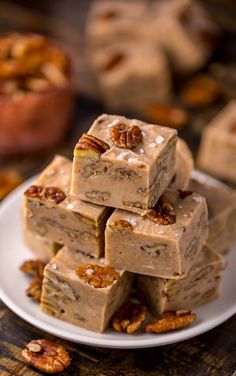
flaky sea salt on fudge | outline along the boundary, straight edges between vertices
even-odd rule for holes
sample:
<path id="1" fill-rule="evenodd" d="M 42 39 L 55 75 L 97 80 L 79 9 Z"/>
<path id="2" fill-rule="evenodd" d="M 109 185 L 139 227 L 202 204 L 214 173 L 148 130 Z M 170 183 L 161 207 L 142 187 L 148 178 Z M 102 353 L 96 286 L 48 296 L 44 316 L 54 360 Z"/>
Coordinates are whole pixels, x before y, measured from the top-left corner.
<path id="1" fill-rule="evenodd" d="M 35 232 L 40 235 L 60 244 L 64 244 L 75 248 L 79 248 L 80 250 L 98 257 L 103 254 L 104 242 L 104 233 L 105 223 L 109 213 L 109 209 L 105 207 L 83 202 L 76 198 L 69 193 L 71 182 L 72 166 L 72 162 L 64 157 L 56 156 L 46 169 L 40 175 L 33 186 L 29 187 L 25 192 L 25 210 L 25 229 Z"/>
<path id="2" fill-rule="evenodd" d="M 187 189 L 190 177 L 192 171 L 194 166 L 194 162 L 192 154 L 188 146 L 184 140 L 178 137 L 177 139 L 176 152 L 176 163 L 175 174 L 171 182 L 169 187 L 171 188 L 184 190 Z"/>
<path id="3" fill-rule="evenodd" d="M 75 147 L 74 154 L 71 193 L 82 200 L 113 207 L 141 213 L 154 205 L 173 177 L 175 171 L 176 131 L 172 129 L 142 122 L 134 119 L 130 120 L 122 116 L 103 114 L 94 122 L 88 133 L 83 135 Z"/>
<path id="4" fill-rule="evenodd" d="M 198 171 L 193 171 L 190 180 L 188 189 L 193 190 L 206 197 L 208 207 L 209 223 L 209 237 L 207 242 L 214 250 L 224 254 L 229 250 L 236 241 L 236 192 L 208 175 Z"/>
<path id="5" fill-rule="evenodd" d="M 102 264 L 98 259 L 96 264 L 85 255 L 72 253 L 67 248 L 63 248 L 51 262 L 45 267 L 41 303 L 41 309 L 48 314 L 68 322 L 96 332 L 103 332 L 107 327 L 111 318 L 115 312 L 124 302 L 130 292 L 133 278 L 132 274 L 127 272 L 119 271 L 110 266 Z M 87 257 L 87 263 L 84 262 Z"/>
<path id="6" fill-rule="evenodd" d="M 105 236 L 105 259 L 111 265 L 117 268 L 137 273 L 165 278 L 175 279 L 182 278 L 186 275 L 192 264 L 196 256 L 201 249 L 208 236 L 207 209 L 205 198 L 198 194 L 185 191 L 178 191 L 167 189 L 161 197 L 155 207 L 147 211 L 146 215 L 142 216 L 122 210 L 115 210 L 107 222 Z"/>
<path id="7" fill-rule="evenodd" d="M 218 297 L 221 277 L 226 265 L 224 258 L 207 246 L 204 247 L 197 257 L 186 278 L 179 280 L 174 280 L 138 275 L 138 291 L 143 295 L 147 302 L 153 315 L 158 315 L 166 311 L 189 310 L 204 304 Z"/>
<path id="8" fill-rule="evenodd" d="M 230 180 L 236 182 L 236 100 L 232 100 L 222 111 L 220 111 L 207 127 L 205 127 L 202 134 L 202 138 L 197 160 L 197 166 L 201 169 L 208 172 L 217 177 Z"/>
<path id="9" fill-rule="evenodd" d="M 47 263 L 55 256 L 58 251 L 58 250 L 63 246 L 57 243 L 56 243 L 51 240 L 39 235 L 39 234 L 29 230 L 25 229 L 23 231 L 23 239 L 25 244 L 29 250 L 33 253 L 35 257 L 45 263 Z"/>

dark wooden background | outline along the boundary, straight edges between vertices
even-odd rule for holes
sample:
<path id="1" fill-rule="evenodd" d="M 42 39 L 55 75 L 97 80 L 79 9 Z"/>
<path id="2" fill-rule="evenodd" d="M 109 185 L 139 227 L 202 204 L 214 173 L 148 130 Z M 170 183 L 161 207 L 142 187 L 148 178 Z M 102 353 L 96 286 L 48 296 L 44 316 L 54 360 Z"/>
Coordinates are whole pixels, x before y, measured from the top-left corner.
<path id="1" fill-rule="evenodd" d="M 223 324 L 207 333 L 187 341 L 171 345 L 149 349 L 131 350 L 113 350 L 85 346 L 58 339 L 39 330 L 28 324 L 11 312 L 0 301 L 0 376 L 34 376 L 43 374 L 25 365 L 21 356 L 21 350 L 29 340 L 40 338 L 49 338 L 62 344 L 70 351 L 72 358 L 72 364 L 61 376 L 85 376 L 89 375 L 104 376 L 129 376 L 134 375 L 167 376 L 236 376 L 236 315 Z M 35 2 L 29 0 L 13 1 L 0 1 L 0 31 L 19 30 L 41 32 L 55 36 L 63 40 L 70 48 L 75 63 L 77 75 L 76 82 L 78 89 L 75 111 L 67 137 L 57 148 L 41 153 L 4 160 L 0 160 L 0 170 L 7 168 L 16 169 L 20 171 L 24 179 L 29 177 L 38 172 L 50 161 L 55 153 L 59 153 L 71 157 L 74 144 L 81 133 L 88 128 L 94 118 L 104 110 L 101 104 L 87 97 L 91 93 L 83 63 L 82 53 L 83 49 L 83 32 L 87 11 L 91 1 L 87 0 L 55 0 Z M 236 49 L 235 45 L 236 37 L 236 0 L 208 0 L 203 2 L 224 32 L 223 42 L 212 61 L 220 64 L 221 73 L 229 88 L 229 97 L 236 97 Z M 186 139 L 195 156 L 199 143 L 201 130 L 213 116 L 225 104 L 221 102 L 199 112 L 191 113 L 191 125 L 179 133 Z M 11 284 L 15 284 L 13 275 Z"/>

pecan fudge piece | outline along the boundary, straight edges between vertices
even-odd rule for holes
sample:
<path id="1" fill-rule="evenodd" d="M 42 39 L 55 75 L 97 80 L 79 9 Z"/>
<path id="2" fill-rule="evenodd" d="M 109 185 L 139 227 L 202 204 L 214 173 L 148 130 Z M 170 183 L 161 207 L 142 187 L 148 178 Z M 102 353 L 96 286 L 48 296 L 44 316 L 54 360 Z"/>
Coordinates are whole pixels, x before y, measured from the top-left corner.
<path id="1" fill-rule="evenodd" d="M 208 236 L 207 206 L 205 198 L 198 194 L 187 191 L 176 191 L 168 188 L 161 197 L 154 208 L 147 210 L 145 215 L 141 216 L 140 215 L 121 210 L 115 210 L 107 222 L 105 236 L 105 257 L 108 263 L 114 267 L 137 273 L 164 278 L 176 279 L 184 277 L 190 268 L 196 256 L 201 249 Z"/>
<path id="2" fill-rule="evenodd" d="M 38 259 L 44 262 L 44 263 L 48 263 L 56 254 L 58 251 L 62 246 L 63 245 L 53 242 L 52 240 L 39 235 L 39 234 L 29 230 L 25 229 L 24 230 L 23 237 L 25 245 L 26 245 L 29 249 L 36 257 Z"/>
<path id="3" fill-rule="evenodd" d="M 41 309 L 48 314 L 68 322 L 96 332 L 103 332 L 107 327 L 111 318 L 115 312 L 124 302 L 130 292 L 133 278 L 132 274 L 127 272 L 119 271 L 110 266 L 101 264 L 99 260 L 91 262 L 89 258 L 85 264 L 87 256 L 78 254 L 72 253 L 67 248 L 63 248 L 49 264 L 45 267 L 41 303 Z"/>
<path id="4" fill-rule="evenodd" d="M 83 135 L 75 147 L 74 154 L 71 193 L 82 200 L 137 212 L 141 212 L 154 205 L 173 177 L 175 171 L 176 131 L 172 129 L 142 122 L 136 119 L 131 120 L 121 116 L 103 114 L 94 122 L 88 133 Z"/>
<path id="5" fill-rule="evenodd" d="M 205 10 L 200 3 L 194 0 L 166 0 L 155 3 L 152 10 L 153 18 L 153 37 L 164 49 L 170 58 L 173 67 L 177 70 L 187 73 L 199 69 L 206 63 L 214 48 L 219 37 L 219 33 L 218 29 L 212 20 L 208 16 Z"/>
<path id="6" fill-rule="evenodd" d="M 147 301 L 148 304 L 153 315 L 158 315 L 166 311 L 189 310 L 204 304 L 218 297 L 219 293 L 219 288 L 222 274 L 226 266 L 225 259 L 220 255 L 207 246 L 204 247 L 197 257 L 187 275 L 185 278 L 178 280 L 165 279 L 139 275 L 138 278 L 138 289 Z"/>
<path id="7" fill-rule="evenodd" d="M 88 55 L 88 59 L 92 70 L 97 79 L 100 89 L 100 93 L 107 108 L 115 111 L 134 110 L 139 110 L 144 109 L 149 105 L 158 101 L 165 101 L 170 97 L 171 81 L 167 59 L 161 50 L 146 42 L 143 43 L 131 44 L 125 40 L 124 42 L 110 46 L 101 50 L 92 50 Z"/>
<path id="8" fill-rule="evenodd" d="M 33 186 L 26 190 L 25 195 L 25 225 L 27 229 L 60 244 L 65 244 L 72 247 L 78 248 L 82 251 L 89 253 L 98 257 L 103 253 L 104 243 L 104 231 L 105 223 L 111 209 L 105 207 L 83 202 L 74 197 L 69 193 L 71 182 L 72 166 L 72 162 L 66 158 L 57 155 L 49 165 L 41 174 Z"/>
<path id="9" fill-rule="evenodd" d="M 229 250 L 236 241 L 236 196 L 235 191 L 229 188 L 218 181 L 199 171 L 193 171 L 191 177 L 189 184 L 189 189 L 193 190 L 206 197 L 209 217 L 209 234 L 208 243 L 216 252 L 224 253 Z"/>
<path id="10" fill-rule="evenodd" d="M 232 100 L 210 123 L 203 131 L 202 138 L 197 160 L 197 166 L 202 169 L 220 178 L 231 180 L 236 182 L 236 100 Z"/>
<path id="11" fill-rule="evenodd" d="M 169 187 L 171 188 L 184 190 L 187 189 L 191 173 L 194 167 L 194 162 L 192 154 L 188 146 L 184 140 L 178 137 L 176 147 L 176 167 L 175 174 Z"/>

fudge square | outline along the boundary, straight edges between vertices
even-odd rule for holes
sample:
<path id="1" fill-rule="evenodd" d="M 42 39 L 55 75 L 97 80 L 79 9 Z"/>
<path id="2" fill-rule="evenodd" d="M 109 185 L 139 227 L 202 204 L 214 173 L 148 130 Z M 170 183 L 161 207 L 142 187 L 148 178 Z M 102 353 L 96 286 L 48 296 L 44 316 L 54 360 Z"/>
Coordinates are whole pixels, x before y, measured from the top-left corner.
<path id="1" fill-rule="evenodd" d="M 226 266 L 225 259 L 220 255 L 207 246 L 204 246 L 194 262 L 188 274 L 185 278 L 178 280 L 173 280 L 139 275 L 137 283 L 138 290 L 146 300 L 153 315 L 158 315 L 166 311 L 187 310 L 197 307 L 217 298 L 219 294 L 219 288 L 222 274 Z"/>
<path id="2" fill-rule="evenodd" d="M 123 304 L 130 292 L 133 278 L 132 274 L 127 272 L 119 271 L 110 266 L 102 264 L 99 260 L 93 261 L 88 256 L 78 253 L 75 257 L 75 251 L 70 252 L 65 246 L 45 268 L 41 300 L 41 310 L 48 314 L 68 322 L 96 332 L 103 332 L 107 327 L 111 318 L 118 308 Z"/>
<path id="3" fill-rule="evenodd" d="M 177 132 L 173 129 L 145 123 L 134 119 L 130 120 L 122 116 L 103 114 L 95 120 L 88 133 L 83 135 L 75 147 L 74 154 L 71 194 L 82 200 L 141 213 L 145 210 L 153 206 L 169 184 L 175 173 L 175 161 Z"/>
<path id="4" fill-rule="evenodd" d="M 226 106 L 210 123 L 203 131 L 202 138 L 197 160 L 197 167 L 210 173 L 220 178 L 231 180 L 236 182 L 236 100 L 232 100 Z"/>
<path id="5" fill-rule="evenodd" d="M 61 247 L 62 249 L 62 245 L 54 242 L 51 240 L 39 235 L 39 234 L 29 230 L 25 229 L 23 231 L 23 239 L 25 244 L 35 257 L 45 263 L 48 263 L 56 254 Z"/>
<path id="6" fill-rule="evenodd" d="M 122 210 L 115 210 L 107 222 L 105 234 L 105 258 L 108 263 L 116 268 L 142 274 L 164 278 L 175 279 L 182 278 L 186 275 L 192 264 L 196 256 L 201 249 L 208 236 L 207 208 L 205 198 L 198 194 L 185 191 L 176 191 L 171 189 L 167 189 L 159 200 L 155 208 L 146 211 L 146 215 L 143 216 Z"/>
<path id="7" fill-rule="evenodd" d="M 209 236 L 207 242 L 212 249 L 223 254 L 227 252 L 236 242 L 236 195 L 235 191 L 208 175 L 196 170 L 192 172 L 192 173 L 188 189 L 195 191 L 202 195 L 206 198 L 208 208 L 209 224 Z"/>
<path id="8" fill-rule="evenodd" d="M 56 156 L 53 160 L 37 179 L 34 185 L 28 188 L 25 193 L 24 207 L 24 219 L 26 229 L 34 232 L 57 243 L 74 247 L 98 257 L 104 252 L 104 233 L 105 223 L 110 211 L 105 207 L 83 202 L 72 196 L 69 193 L 71 182 L 72 166 L 72 162 L 66 158 L 61 156 Z"/>

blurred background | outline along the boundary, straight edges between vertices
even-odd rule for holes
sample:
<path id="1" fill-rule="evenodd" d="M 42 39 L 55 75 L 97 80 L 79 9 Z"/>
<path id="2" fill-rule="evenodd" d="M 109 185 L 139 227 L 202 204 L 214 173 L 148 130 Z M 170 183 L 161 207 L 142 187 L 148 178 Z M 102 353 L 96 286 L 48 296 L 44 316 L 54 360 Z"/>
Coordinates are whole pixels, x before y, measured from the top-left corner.
<path id="1" fill-rule="evenodd" d="M 0 199 L 23 180 L 40 171 L 52 158 L 55 152 L 72 158 L 74 146 L 80 135 L 88 129 L 94 119 L 103 112 L 117 113 L 176 128 L 182 138 L 186 140 L 195 158 L 198 156 L 202 133 L 212 120 L 236 95 L 236 50 L 235 46 L 236 28 L 236 4 L 234 0 L 215 0 L 195 1 L 185 0 L 135 1 L 71 0 L 34 2 L 33 1 L 0 1 L 0 106 Z M 230 134 L 230 164 L 236 167 L 236 103 L 234 129 Z M 235 186 L 236 181 L 235 168 L 232 174 L 225 175 L 202 166 L 209 173 L 217 176 Z M 30 33 L 35 33 L 48 37 L 45 39 L 36 39 Z M 219 129 L 219 136 L 229 129 L 225 124 L 225 129 Z M 197 167 L 201 168 L 200 156 Z"/>

